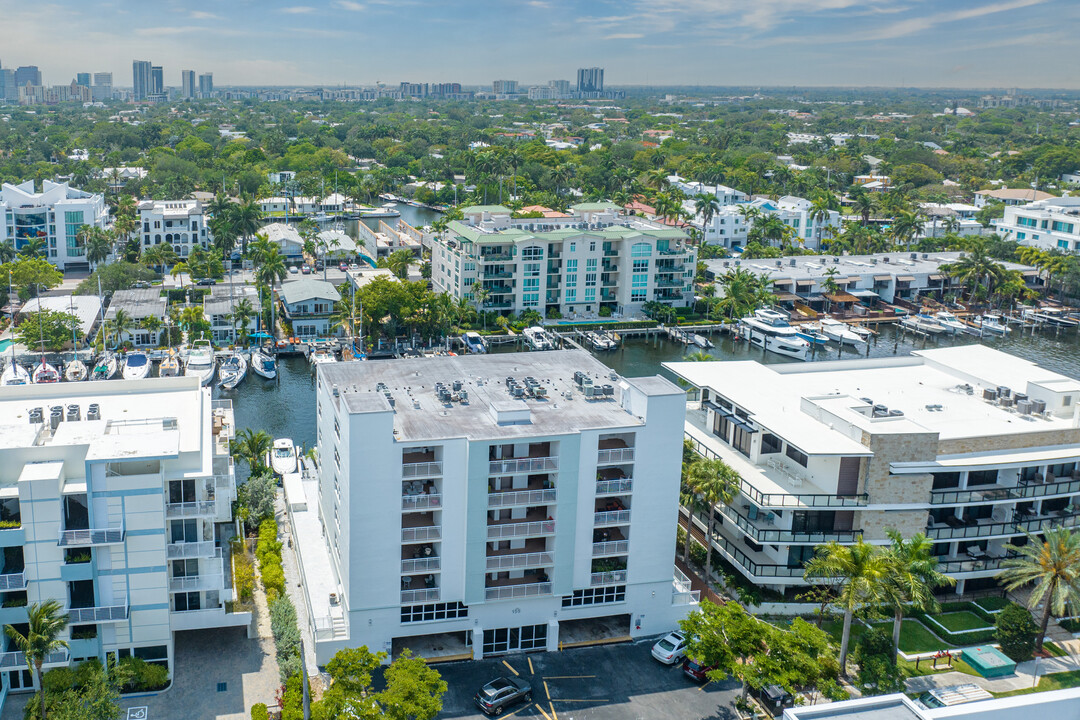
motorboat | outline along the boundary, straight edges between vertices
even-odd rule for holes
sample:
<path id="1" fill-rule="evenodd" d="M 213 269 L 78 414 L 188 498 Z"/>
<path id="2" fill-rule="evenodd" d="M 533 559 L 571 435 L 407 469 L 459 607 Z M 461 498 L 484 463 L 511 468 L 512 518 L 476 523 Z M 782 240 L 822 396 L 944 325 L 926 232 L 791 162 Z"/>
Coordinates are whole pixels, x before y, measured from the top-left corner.
<path id="1" fill-rule="evenodd" d="M 158 372 L 159 377 L 172 377 L 181 375 L 181 364 L 174 348 L 169 348 L 167 355 L 160 361 Z"/>
<path id="2" fill-rule="evenodd" d="M 788 314 L 768 308 L 762 308 L 755 311 L 754 315 L 743 318 L 739 321 L 739 335 L 751 343 L 777 354 L 805 361 L 809 353 L 810 343 L 797 335 L 797 330 L 788 323 Z"/>
<path id="3" fill-rule="evenodd" d="M 328 347 L 319 347 L 312 350 L 309 354 L 309 362 L 313 365 L 336 362 L 337 360 L 333 349 Z"/>
<path id="4" fill-rule="evenodd" d="M 953 313 L 946 311 L 936 311 L 933 316 L 932 319 L 945 328 L 947 334 L 962 334 L 967 332 L 968 326 L 957 318 Z"/>
<path id="5" fill-rule="evenodd" d="M 1040 308 L 1028 308 L 1023 311 L 1023 317 L 1034 321 L 1038 323 L 1046 324 L 1058 327 L 1073 328 L 1080 326 L 1080 321 L 1071 318 L 1060 309 L 1051 307 L 1044 307 Z"/>
<path id="6" fill-rule="evenodd" d="M 107 380 L 112 378 L 117 374 L 120 365 L 119 360 L 115 354 L 109 351 L 104 351 L 96 361 L 90 376 L 90 380 Z"/>
<path id="7" fill-rule="evenodd" d="M 918 333 L 932 335 L 940 335 L 945 333 L 945 328 L 929 316 L 920 314 L 907 317 L 899 321 L 902 328 Z"/>
<path id="8" fill-rule="evenodd" d="M 64 379 L 69 382 L 81 382 L 87 379 L 89 372 L 85 363 L 76 356 L 73 360 L 65 365 L 64 372 Z"/>
<path id="9" fill-rule="evenodd" d="M 221 364 L 218 372 L 219 378 L 219 385 L 225 389 L 234 389 L 246 376 L 248 368 L 248 362 L 244 355 L 240 353 L 235 353 L 228 356 Z"/>
<path id="10" fill-rule="evenodd" d="M 488 347 L 486 342 L 480 334 L 476 332 L 466 332 L 463 336 L 463 341 L 468 352 L 474 354 L 482 354 L 488 352 Z"/>
<path id="11" fill-rule="evenodd" d="M 252 351 L 250 358 L 250 367 L 256 374 L 264 378 L 271 379 L 276 378 L 277 372 L 276 365 L 276 361 L 273 355 L 260 348 L 257 348 Z"/>
<path id="12" fill-rule="evenodd" d="M 613 350 L 618 348 L 621 343 L 621 337 L 613 331 L 605 331 L 601 330 L 598 334 L 604 339 L 608 347 Z M 706 342 L 710 343 L 707 347 L 713 347 L 710 341 L 706 338 Z"/>
<path id="13" fill-rule="evenodd" d="M 698 347 L 704 349 L 709 349 L 714 347 L 714 345 L 709 339 L 704 336 L 700 334 L 694 334 L 692 337 L 694 344 Z"/>
<path id="14" fill-rule="evenodd" d="M 821 332 L 830 340 L 842 346 L 846 345 L 857 346 L 865 344 L 866 342 L 865 338 L 855 331 L 853 327 L 843 322 L 830 317 L 824 317 L 819 320 Z"/>
<path id="15" fill-rule="evenodd" d="M 1011 330 L 1003 317 L 999 315 L 987 314 L 978 318 L 978 328 L 981 333 L 988 333 L 996 335 L 1007 335 Z"/>
<path id="16" fill-rule="evenodd" d="M 34 384 L 48 384 L 60 382 L 61 378 L 60 374 L 56 368 L 50 364 L 42 357 L 40 363 L 35 365 L 31 375 Z"/>
<path id="17" fill-rule="evenodd" d="M 533 350 L 541 351 L 554 349 L 554 344 L 548 336 L 547 332 L 540 326 L 527 327 L 523 332 L 527 342 Z"/>
<path id="18" fill-rule="evenodd" d="M 812 345 L 823 346 L 829 342 L 829 337 L 822 332 L 821 326 L 815 323 L 808 323 L 797 327 L 797 336 L 805 340 Z"/>
<path id="19" fill-rule="evenodd" d="M 202 339 L 193 342 L 192 346 L 189 352 L 185 366 L 185 376 L 194 376 L 199 377 L 202 385 L 206 386 L 212 381 L 215 374 L 216 364 L 213 348 L 208 340 Z"/>
<path id="20" fill-rule="evenodd" d="M 27 385 L 32 382 L 30 374 L 28 370 L 18 363 L 13 360 L 6 366 L 0 378 L 0 385 L 5 386 L 12 386 Z"/>
<path id="21" fill-rule="evenodd" d="M 297 472 L 297 456 L 296 449 L 292 440 L 288 438 L 275 439 L 271 450 L 268 455 L 269 463 L 275 473 L 282 476 Z"/>
<path id="22" fill-rule="evenodd" d="M 149 376 L 151 365 L 150 359 L 145 353 L 137 351 L 127 354 L 124 360 L 123 375 L 123 379 L 128 380 L 132 380 L 143 379 Z"/>

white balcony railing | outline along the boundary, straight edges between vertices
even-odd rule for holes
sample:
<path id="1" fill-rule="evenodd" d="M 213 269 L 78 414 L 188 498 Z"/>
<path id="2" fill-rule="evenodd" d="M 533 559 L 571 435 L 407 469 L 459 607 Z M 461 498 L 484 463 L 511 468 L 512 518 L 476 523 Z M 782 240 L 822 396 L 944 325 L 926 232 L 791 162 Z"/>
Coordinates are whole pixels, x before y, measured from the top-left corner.
<path id="1" fill-rule="evenodd" d="M 441 508 L 441 494 L 420 494 L 416 495 L 408 495 L 402 497 L 402 511 L 408 511 L 434 509 Z"/>
<path id="2" fill-rule="evenodd" d="M 409 542 L 429 540 L 437 540 L 441 539 L 441 529 L 437 526 L 428 526 L 424 527 L 403 528 L 401 537 L 403 542 Z"/>
<path id="3" fill-rule="evenodd" d="M 627 494 L 632 492 L 633 482 L 632 478 L 621 478 L 623 479 L 601 480 L 596 481 L 596 496 L 618 494 Z"/>
<path id="4" fill-rule="evenodd" d="M 185 518 L 207 516 L 212 516 L 216 514 L 216 504 L 214 500 L 171 503 L 166 504 L 166 517 L 171 518 Z"/>
<path id="5" fill-rule="evenodd" d="M 0 670 L 4 670 L 16 668 L 25 670 L 27 666 L 26 659 L 24 653 L 20 651 L 0 652 Z M 46 655 L 43 665 L 67 664 L 69 658 L 69 652 L 67 648 L 63 648 Z"/>
<path id="6" fill-rule="evenodd" d="M 128 605 L 113 605 L 84 608 L 72 608 L 67 610 L 68 618 L 70 624 L 90 623 L 123 621 L 128 619 Z"/>
<path id="7" fill-rule="evenodd" d="M 402 477 L 411 479 L 427 477 L 434 477 L 442 475 L 442 466 L 440 462 L 421 462 L 417 463 L 406 463 L 402 465 Z"/>
<path id="8" fill-rule="evenodd" d="M 198 591 L 203 591 L 220 590 L 224 588 L 224 579 L 222 573 L 213 573 L 211 574 L 170 578 L 169 585 L 169 591 L 174 592 L 187 591 L 191 592 Z"/>
<path id="9" fill-rule="evenodd" d="M 407 604 L 437 601 L 440 599 L 440 588 L 428 588 L 426 589 L 406 590 L 401 592 L 401 604 Z"/>
<path id="10" fill-rule="evenodd" d="M 552 586 L 550 582 L 538 583 L 486 588 L 485 596 L 487 600 L 498 600 L 518 598 L 548 595 L 552 594 Z"/>
<path id="11" fill-rule="evenodd" d="M 21 590 L 26 588 L 27 582 L 26 576 L 24 572 L 0 575 L 0 591 Z"/>
<path id="12" fill-rule="evenodd" d="M 626 524 L 630 522 L 630 510 L 619 510 L 615 511 L 596 512 L 594 515 L 594 526 L 600 526 Z"/>
<path id="13" fill-rule="evenodd" d="M 526 458 L 495 460 L 489 462 L 489 474 L 495 475 L 525 473 L 533 473 L 553 471 L 558 469 L 558 457 L 548 457 Z"/>
<path id="14" fill-rule="evenodd" d="M 539 568 L 553 565 L 553 554 L 549 552 L 535 552 L 496 556 L 488 556 L 486 566 L 487 571 L 502 571 L 527 568 Z"/>
<path id="15" fill-rule="evenodd" d="M 598 451 L 598 464 L 610 464 L 628 462 L 633 462 L 635 458 L 635 449 L 631 447 L 629 448 L 624 448 L 602 449 Z"/>
<path id="16" fill-rule="evenodd" d="M 625 570 L 611 571 L 606 572 L 592 573 L 590 577 L 590 586 L 601 586 L 622 583 L 626 583 L 627 573 L 626 569 Z"/>
<path id="17" fill-rule="evenodd" d="M 624 554 L 628 553 L 628 540 L 621 540 L 619 541 L 610 541 L 593 543 L 592 548 L 592 555 L 595 557 Z"/>
<path id="18" fill-rule="evenodd" d="M 63 547 L 80 547 L 119 544 L 124 543 L 124 526 L 122 524 L 116 527 L 96 529 L 84 529 L 62 530 L 59 537 L 59 545 Z"/>
<path id="19" fill-rule="evenodd" d="M 349 634 L 348 631 L 348 624 L 343 615 L 335 617 L 329 616 L 315 617 L 312 622 L 314 631 L 314 635 L 317 640 L 332 640 L 338 638 L 347 638 Z"/>
<path id="20" fill-rule="evenodd" d="M 516 506 L 537 506 L 556 502 L 556 489 L 550 489 L 494 492 L 488 494 L 488 508 L 494 508 Z"/>
<path id="21" fill-rule="evenodd" d="M 515 538 L 522 537 L 555 535 L 555 523 L 551 520 L 545 521 L 513 523 L 488 526 L 488 539 Z"/>
<path id="22" fill-rule="evenodd" d="M 404 559 L 401 563 L 401 570 L 402 574 L 412 574 L 441 569 L 441 559 L 438 557 L 426 557 L 424 558 Z"/>
<path id="23" fill-rule="evenodd" d="M 218 549 L 213 541 L 199 541 L 197 542 L 191 542 L 171 543 L 167 545 L 167 559 L 197 558 L 202 557 L 214 557 Z"/>

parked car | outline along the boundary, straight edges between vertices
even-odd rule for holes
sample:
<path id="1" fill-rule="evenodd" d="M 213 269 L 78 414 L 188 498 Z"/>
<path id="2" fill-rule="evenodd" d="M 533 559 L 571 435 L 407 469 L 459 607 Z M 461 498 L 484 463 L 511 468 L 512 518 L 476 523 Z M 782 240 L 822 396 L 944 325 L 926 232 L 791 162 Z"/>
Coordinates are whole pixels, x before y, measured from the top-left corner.
<path id="1" fill-rule="evenodd" d="M 195 285 L 202 286 L 212 286 L 216 285 L 216 280 L 211 278 L 204 278 L 197 281 Z"/>
<path id="2" fill-rule="evenodd" d="M 311 273 L 311 267 L 306 264 L 301 267 L 301 273 L 306 275 Z"/>
<path id="3" fill-rule="evenodd" d="M 349 270 L 353 270 L 354 271 L 359 270 L 359 265 L 356 263 L 350 263 L 348 267 Z"/>
<path id="4" fill-rule="evenodd" d="M 349 267 L 347 263 L 343 262 L 342 262 L 338 264 L 338 269 L 343 272 L 347 271 Z"/>
<path id="5" fill-rule="evenodd" d="M 652 656 L 657 660 L 665 664 L 673 665 L 685 658 L 688 641 L 680 631 L 675 631 L 670 633 L 655 644 L 652 649 Z"/>
<path id="6" fill-rule="evenodd" d="M 299 270 L 296 266 L 290 266 L 289 269 L 289 273 L 294 274 L 298 274 Z"/>
<path id="7" fill-rule="evenodd" d="M 483 686 L 475 695 L 474 700 L 478 707 L 487 715 L 499 715 L 509 706 L 522 702 L 531 703 L 532 691 L 531 685 L 523 679 L 516 677 L 500 677 Z"/>
<path id="8" fill-rule="evenodd" d="M 688 657 L 684 662 L 683 667 L 684 674 L 691 679 L 697 682 L 706 682 L 708 679 L 707 673 L 716 669 L 715 665 L 706 666 Z"/>

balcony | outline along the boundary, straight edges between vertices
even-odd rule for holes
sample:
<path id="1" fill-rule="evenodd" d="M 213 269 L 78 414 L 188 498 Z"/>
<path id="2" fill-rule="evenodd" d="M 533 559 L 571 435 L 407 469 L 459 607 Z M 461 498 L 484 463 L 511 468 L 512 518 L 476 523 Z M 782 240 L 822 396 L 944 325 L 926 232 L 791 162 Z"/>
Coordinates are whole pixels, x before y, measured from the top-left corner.
<path id="1" fill-rule="evenodd" d="M 121 544 L 124 542 L 125 533 L 123 523 L 116 527 L 96 529 L 84 529 L 62 530 L 59 537 L 59 546 L 64 547 L 86 547 Z"/>
<path id="2" fill-rule="evenodd" d="M 554 520 L 532 521 L 520 521 L 511 520 L 502 521 L 498 524 L 489 524 L 487 535 L 488 540 L 551 536 L 555 534 L 555 524 Z"/>
<path id="3" fill-rule="evenodd" d="M 625 583 L 627 578 L 627 570 L 618 570 L 616 571 L 592 573 L 590 577 L 590 586 L 593 587 Z"/>
<path id="4" fill-rule="evenodd" d="M 552 552 L 540 551 L 542 552 L 521 552 L 499 555 L 489 555 L 486 560 L 486 571 L 495 572 L 534 568 L 549 567 L 554 564 Z"/>
<path id="5" fill-rule="evenodd" d="M 169 583 L 169 588 L 170 592 L 187 592 L 220 590 L 224 589 L 224 580 L 223 575 L 219 573 L 212 574 L 170 578 Z"/>
<path id="6" fill-rule="evenodd" d="M 442 476 L 442 466 L 441 462 L 416 462 L 414 463 L 403 463 L 402 468 L 402 477 L 406 479 L 429 478 Z"/>
<path id="7" fill-rule="evenodd" d="M 730 562 L 741 567 L 751 579 L 760 579 L 783 578 L 789 580 L 784 584 L 790 584 L 790 580 L 802 580 L 804 572 L 801 566 L 792 567 L 776 563 L 763 552 L 753 550 L 727 537 L 717 528 L 712 537 L 712 546 L 718 551 Z M 694 518 L 694 527 L 705 537 L 706 528 L 700 519 Z"/>
<path id="8" fill-rule="evenodd" d="M 672 597 L 672 605 L 688 605 L 697 604 L 700 599 L 700 591 L 691 590 L 691 583 L 688 577 L 677 567 L 675 567 L 673 576 Z"/>
<path id="9" fill-rule="evenodd" d="M 212 516 L 216 515 L 216 504 L 214 500 L 205 500 L 201 501 L 170 503 L 166 503 L 166 518 L 188 518 Z"/>
<path id="10" fill-rule="evenodd" d="M 1071 505 L 1061 510 L 1051 511 L 1036 516 L 1024 515 L 1018 518 L 1015 524 L 1018 532 L 1036 533 L 1053 526 L 1075 527 L 1080 524 L 1080 506 Z"/>
<path id="11" fill-rule="evenodd" d="M 633 462 L 635 458 L 635 449 L 632 447 L 624 447 L 620 448 L 614 448 L 606 449 L 602 448 L 598 450 L 598 464 L 615 464 L 627 462 Z"/>
<path id="12" fill-rule="evenodd" d="M 552 591 L 552 586 L 550 582 L 545 581 L 541 582 L 528 582 L 517 584 L 509 584 L 486 587 L 485 594 L 485 600 L 500 600 L 551 595 Z M 541 575 L 526 575 L 524 579 L 528 580 L 541 577 Z M 519 582 L 517 580 L 509 581 L 494 581 L 497 582 Z"/>
<path id="13" fill-rule="evenodd" d="M 483 274 L 485 279 L 503 279 L 512 278 L 514 275 L 514 273 L 509 271 L 485 271 Z"/>
<path id="14" fill-rule="evenodd" d="M 169 543 L 167 546 L 167 559 L 177 559 L 207 557 L 214 557 L 219 554 L 219 550 L 216 546 L 214 541 L 199 541 L 195 542 L 187 542 Z"/>
<path id="15" fill-rule="evenodd" d="M 631 494 L 633 487 L 633 480 L 630 478 L 619 478 L 621 479 L 601 480 L 597 480 L 596 485 L 596 497 L 611 495 L 620 495 Z"/>
<path id="16" fill-rule="evenodd" d="M 988 571 L 995 572 L 1002 567 L 1003 561 L 1017 556 L 1016 551 L 1009 550 L 1003 555 L 993 555 L 980 551 L 970 551 L 966 554 L 955 556 L 945 556 L 937 557 L 938 565 L 938 571 L 951 576 L 962 574 Z"/>
<path id="17" fill-rule="evenodd" d="M 406 527 L 402 529 L 401 538 L 403 542 L 418 542 L 432 540 L 441 540 L 441 531 L 439 526 L 424 526 L 422 527 Z"/>
<path id="18" fill-rule="evenodd" d="M 630 510 L 624 509 L 625 510 L 604 511 L 594 513 L 594 527 L 599 527 L 613 525 L 622 525 L 629 524 L 630 520 Z"/>
<path id="19" fill-rule="evenodd" d="M 441 508 L 441 494 L 436 493 L 430 494 L 407 495 L 402 497 L 402 511 L 406 512 Z"/>
<path id="20" fill-rule="evenodd" d="M 682 278 L 657 278 L 655 281 L 655 285 L 659 288 L 679 288 L 683 287 L 685 283 Z"/>
<path id="21" fill-rule="evenodd" d="M 832 541 L 846 543 L 855 541 L 862 533 L 862 529 L 842 530 L 798 531 L 787 529 L 772 528 L 773 514 L 768 513 L 753 520 L 739 513 L 729 506 L 723 506 L 720 511 L 724 517 L 747 535 L 760 544 L 769 543 L 798 543 L 819 544 Z M 746 504 L 753 513 L 757 509 Z"/>
<path id="22" fill-rule="evenodd" d="M 592 557 L 600 557 L 620 555 L 624 555 L 628 553 L 628 540 L 613 540 L 615 541 L 594 542 L 592 545 Z"/>
<path id="23" fill-rule="evenodd" d="M 541 506 L 556 503 L 556 489 L 550 489 L 540 489 L 509 491 L 496 491 L 488 493 L 488 508 L 500 508 L 516 506 Z"/>
<path id="24" fill-rule="evenodd" d="M 27 579 L 24 572 L 19 572 L 0 575 L 0 591 L 12 591 L 25 589 L 27 585 Z"/>
<path id="25" fill-rule="evenodd" d="M 10 651 L 0 653 L 0 670 L 18 669 L 24 671 L 27 667 L 27 662 L 24 653 L 20 651 Z M 43 665 L 47 667 L 51 665 L 61 665 L 69 663 L 69 652 L 67 648 L 62 648 L 47 655 L 44 660 Z"/>
<path id="26" fill-rule="evenodd" d="M 431 571 L 437 571 L 441 569 L 441 558 L 437 556 L 432 557 L 423 557 L 402 559 L 401 564 L 401 574 L 413 574 Z"/>
<path id="27" fill-rule="evenodd" d="M 402 605 L 408 604 L 428 602 L 432 602 L 440 600 L 440 588 L 424 588 L 426 589 L 406 590 L 401 591 L 400 600 Z"/>
<path id="28" fill-rule="evenodd" d="M 81 608 L 70 608 L 67 612 L 70 624 L 75 624 L 124 621 L 128 619 L 129 612 L 128 605 L 119 605 Z"/>
<path id="29" fill-rule="evenodd" d="M 1070 479 L 1041 482 L 1022 483 L 1016 486 L 1008 486 L 989 485 L 965 489 L 943 489 L 931 491 L 931 504 L 942 505 L 957 505 L 962 504 L 1049 497 L 1064 497 L 1080 493 L 1080 479 Z"/>
<path id="30" fill-rule="evenodd" d="M 512 253 L 498 253 L 496 254 L 491 254 L 481 255 L 478 262 L 485 263 L 494 263 L 511 261 L 513 257 Z"/>
<path id="31" fill-rule="evenodd" d="M 546 457 L 535 457 L 493 460 L 489 462 L 489 475 L 499 475 L 529 473 L 540 473 L 558 470 L 558 457 L 550 456 Z"/>

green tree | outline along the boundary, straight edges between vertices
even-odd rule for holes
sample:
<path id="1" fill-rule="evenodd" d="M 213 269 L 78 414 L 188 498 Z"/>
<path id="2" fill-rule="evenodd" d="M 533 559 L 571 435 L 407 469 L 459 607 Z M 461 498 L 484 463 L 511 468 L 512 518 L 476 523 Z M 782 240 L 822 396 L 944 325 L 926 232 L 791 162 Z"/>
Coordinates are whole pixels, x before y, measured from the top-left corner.
<path id="1" fill-rule="evenodd" d="M 23 257 L 0 266 L 0 277 L 9 276 L 11 283 L 19 292 L 20 298 L 26 298 L 34 296 L 43 289 L 50 289 L 59 285 L 63 279 L 63 274 L 53 265 L 43 258 L 29 258 Z"/>
<path id="2" fill-rule="evenodd" d="M 256 315 L 254 308 L 250 299 L 245 297 L 236 301 L 232 312 L 230 318 L 234 331 L 234 335 L 239 345 L 246 345 L 249 333 L 248 327 L 251 321 Z"/>
<path id="3" fill-rule="evenodd" d="M 895 663 L 895 649 L 889 636 L 882 628 L 870 628 L 858 639 L 853 655 L 858 666 L 857 681 L 861 692 L 866 696 L 901 692 L 904 688 L 904 679 L 902 671 Z"/>
<path id="4" fill-rule="evenodd" d="M 411 251 L 404 249 L 394 251 L 388 257 L 386 263 L 387 267 L 399 278 L 406 279 L 408 272 L 408 268 L 416 261 Z"/>
<path id="5" fill-rule="evenodd" d="M 384 671 L 385 689 L 378 694 L 378 702 L 383 711 L 383 715 L 391 720 L 433 720 L 442 709 L 442 697 L 448 687 L 438 671 L 430 667 L 422 657 L 412 657 L 410 649 L 405 649 L 401 655 Z"/>
<path id="6" fill-rule="evenodd" d="M 265 468 L 261 468 L 237 489 L 237 504 L 236 517 L 242 521 L 249 529 L 257 526 L 263 522 L 274 517 L 274 502 L 276 495 L 276 477 Z"/>
<path id="7" fill-rule="evenodd" d="M 247 464 L 251 475 L 257 475 L 266 469 L 266 457 L 272 448 L 273 440 L 269 434 L 261 430 L 254 430 L 250 428 L 243 428 L 238 432 L 235 440 L 232 444 L 232 452 L 234 456 Z"/>
<path id="8" fill-rule="evenodd" d="M 900 634 L 905 607 L 909 607 L 926 612 L 934 612 L 938 605 L 933 593 L 937 588 L 956 583 L 955 579 L 940 572 L 938 562 L 934 556 L 933 543 L 924 533 L 918 533 L 906 540 L 897 530 L 890 529 L 886 532 L 892 543 L 886 551 L 887 568 L 882 590 L 883 598 L 893 611 L 894 618 L 892 636 L 894 651 L 899 651 Z"/>
<path id="9" fill-rule="evenodd" d="M 1006 559 L 1002 563 L 1001 581 L 1009 592 L 1029 584 L 1034 585 L 1029 595 L 1028 608 L 1034 611 L 1042 604 L 1043 608 L 1035 647 L 1038 652 L 1042 648 L 1051 613 L 1064 616 L 1067 606 L 1080 609 L 1080 533 L 1068 528 L 1058 526 L 1046 529 L 1042 541 L 1027 532 L 1027 544 L 1017 548 L 1018 557 Z"/>
<path id="10" fill-rule="evenodd" d="M 741 478 L 736 470 L 719 459 L 701 458 L 688 469 L 688 484 L 700 497 L 708 513 L 706 553 L 706 577 L 712 577 L 711 563 L 713 547 L 712 540 L 714 536 L 716 511 L 715 506 L 721 503 L 730 504 L 738 494 L 741 482 Z"/>
<path id="11" fill-rule="evenodd" d="M 79 233 L 86 252 L 86 259 L 92 266 L 96 266 L 107 259 L 112 250 L 112 242 L 107 232 L 99 227 L 85 225 L 80 228 Z"/>
<path id="12" fill-rule="evenodd" d="M 42 667 L 47 657 L 54 652 L 68 647 L 68 643 L 60 637 L 68 624 L 68 615 L 62 612 L 63 608 L 58 600 L 50 599 L 43 602 L 29 605 L 27 609 L 28 621 L 26 635 L 12 625 L 5 625 L 5 633 L 11 640 L 19 651 L 23 652 L 28 669 L 35 674 L 40 691 L 40 719 L 47 719 Z"/>
<path id="13" fill-rule="evenodd" d="M 235 208 L 232 213 L 232 228 L 242 239 L 242 253 L 247 254 L 247 246 L 250 238 L 256 234 L 260 226 L 262 211 L 258 202 L 249 197 L 244 199 Z"/>
<path id="14" fill-rule="evenodd" d="M 1032 617 L 1031 612 L 1017 603 L 1010 602 L 995 616 L 995 638 L 998 642 L 1003 653 L 1016 662 L 1022 662 L 1032 659 L 1035 648 L 1035 643 L 1039 628 Z"/>
<path id="15" fill-rule="evenodd" d="M 688 639 L 687 656 L 704 665 L 716 667 L 709 674 L 709 680 L 720 681 L 729 676 L 736 678 L 741 682 L 744 698 L 750 687 L 761 688 L 761 677 L 754 667 L 755 663 L 765 657 L 770 626 L 747 613 L 740 604 L 732 602 L 717 605 L 707 600 L 702 600 L 697 610 L 679 622 L 681 630 Z"/>
<path id="16" fill-rule="evenodd" d="M 78 317 L 71 314 L 52 310 L 46 309 L 27 314 L 16 329 L 16 335 L 20 343 L 26 347 L 35 349 L 41 352 L 55 352 L 59 351 L 72 342 L 72 325 L 77 327 L 79 322 Z"/>
<path id="17" fill-rule="evenodd" d="M 977 237 L 966 242 L 966 254 L 952 263 L 942 264 L 940 268 L 968 288 L 969 297 L 985 298 L 992 294 L 996 285 L 1006 277 L 1004 266 L 988 255 L 988 243 L 985 238 Z"/>
<path id="18" fill-rule="evenodd" d="M 256 265 L 255 278 L 257 284 L 272 287 L 277 285 L 288 276 L 285 259 L 276 246 L 271 246 L 269 250 L 261 255 Z"/>
<path id="19" fill-rule="evenodd" d="M 80 282 L 76 288 L 75 295 L 97 295 L 99 291 L 99 280 L 101 293 L 107 298 L 117 291 L 132 288 L 137 283 L 148 283 L 155 279 L 155 273 L 149 268 L 141 264 L 122 261 L 118 261 L 97 266 L 91 274 Z"/>

